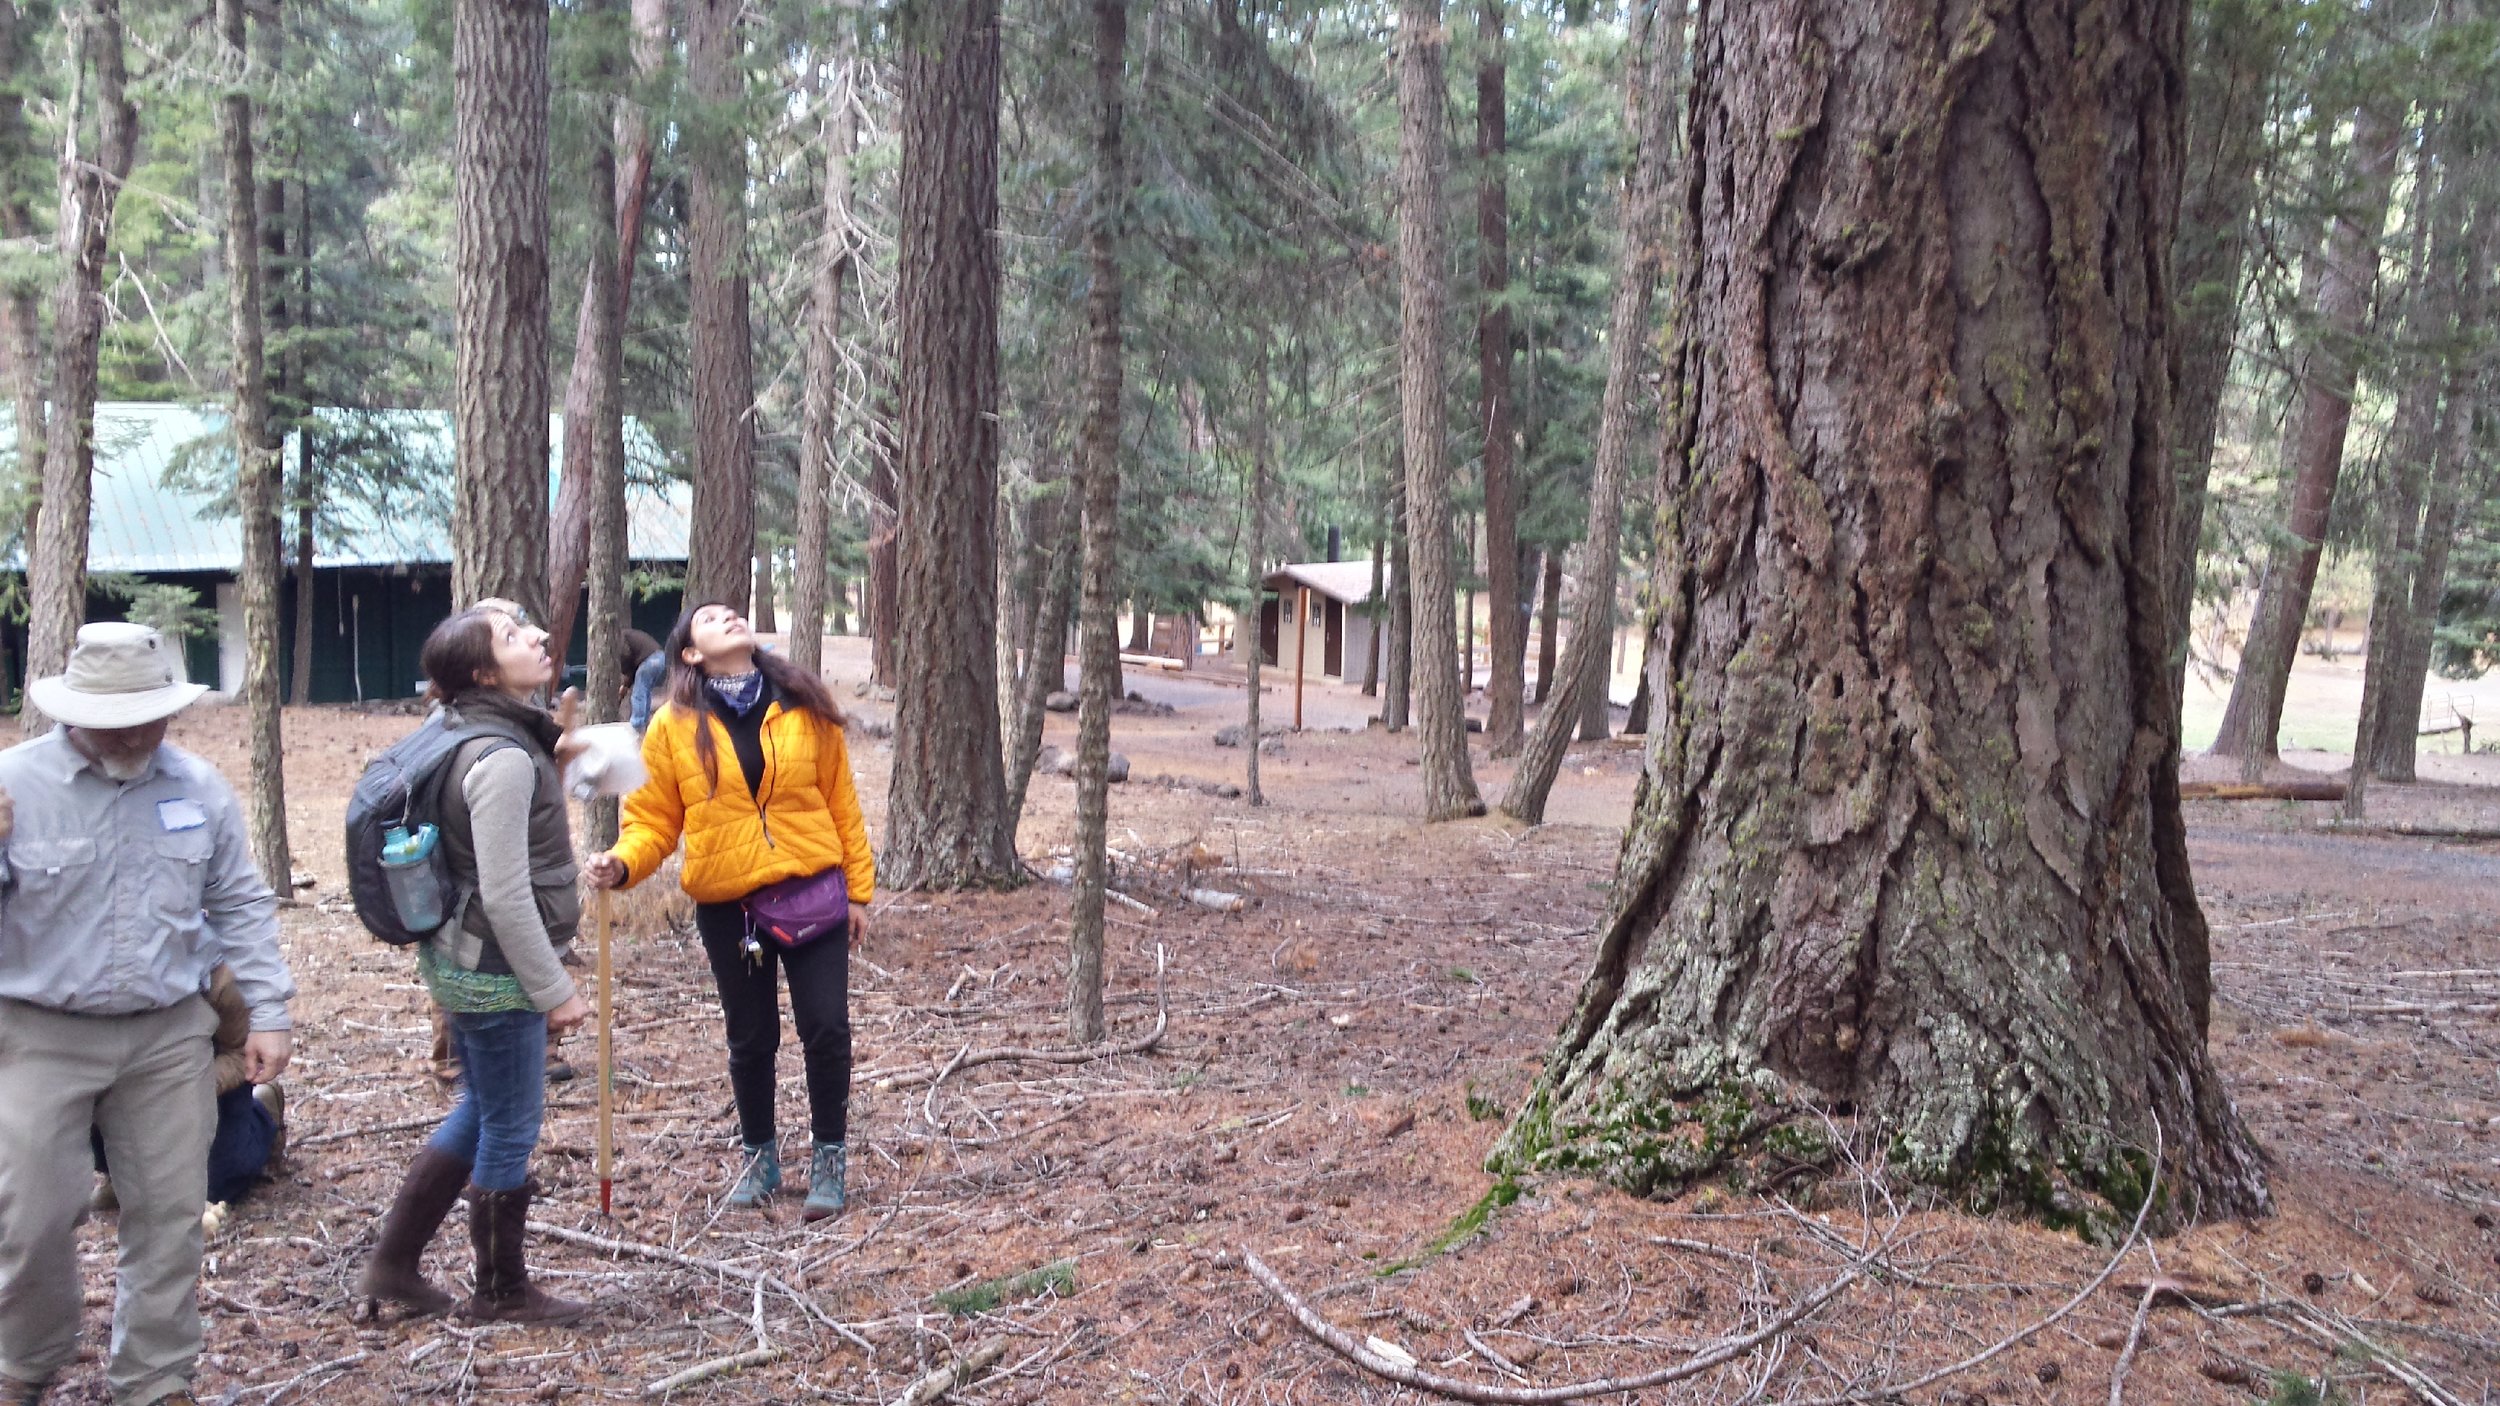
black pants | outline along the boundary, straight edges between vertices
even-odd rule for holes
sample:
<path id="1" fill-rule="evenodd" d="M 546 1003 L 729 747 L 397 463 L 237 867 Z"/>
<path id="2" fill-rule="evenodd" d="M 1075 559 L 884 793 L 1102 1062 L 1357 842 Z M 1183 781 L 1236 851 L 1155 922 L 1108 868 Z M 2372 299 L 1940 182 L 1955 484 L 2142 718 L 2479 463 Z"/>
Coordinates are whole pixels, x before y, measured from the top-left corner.
<path id="1" fill-rule="evenodd" d="M 742 903 L 698 904 L 695 922 L 714 974 L 724 1010 L 732 1090 L 745 1144 L 758 1147 L 775 1141 L 776 1058 L 781 1032 L 776 972 L 787 971 L 791 1006 L 804 1055 L 813 1135 L 818 1142 L 846 1141 L 848 1096 L 853 1061 L 848 1002 L 848 935 L 833 933 L 795 952 L 782 949 L 768 936 L 758 934 L 759 953 L 750 956 L 745 944 L 747 921 Z"/>

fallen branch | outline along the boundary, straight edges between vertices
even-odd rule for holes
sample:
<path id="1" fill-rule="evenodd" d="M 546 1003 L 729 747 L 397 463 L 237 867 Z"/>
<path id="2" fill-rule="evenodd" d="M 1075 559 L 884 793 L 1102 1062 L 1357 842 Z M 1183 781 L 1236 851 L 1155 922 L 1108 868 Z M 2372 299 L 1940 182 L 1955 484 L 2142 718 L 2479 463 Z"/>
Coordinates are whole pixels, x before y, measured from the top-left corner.
<path id="1" fill-rule="evenodd" d="M 942 1399 L 958 1387 L 969 1385 L 981 1378 L 1004 1357 L 1007 1343 L 1004 1337 L 992 1337 L 975 1346 L 972 1351 L 952 1364 L 933 1371 L 920 1379 L 895 1400 L 894 1406 L 927 1406 Z"/>
<path id="2" fill-rule="evenodd" d="M 2431 824 L 2411 822 L 2384 822 L 2346 821 L 2330 819 L 2319 826 L 2320 830 L 2351 835 L 2438 839 L 2458 841 L 2500 841 L 2500 828 L 2484 826 Z"/>
<path id="3" fill-rule="evenodd" d="M 296 1139 L 291 1142 L 290 1148 L 296 1150 L 341 1141 L 434 1127 L 440 1124 L 446 1115 L 438 1113 L 420 1116 L 377 1125 L 332 1130 Z"/>
<path id="4" fill-rule="evenodd" d="M 1544 1387 L 1507 1387 L 1464 1381 L 1387 1360 L 1336 1327 L 1298 1298 L 1269 1267 L 1245 1247 L 1242 1252 L 1244 1266 L 1282 1305 L 1308 1335 L 1356 1365 L 1395 1383 L 1455 1399 L 1506 1406 L 1534 1406 L 1651 1389 L 1701 1375 L 1745 1354 L 1784 1333 L 1844 1292 L 1863 1275 L 1867 1263 L 1862 1260 L 1754 1331 L 1701 1350 L 1680 1364 L 1637 1375 Z"/>
<path id="5" fill-rule="evenodd" d="M 1003 1047 L 961 1051 L 948 1061 L 871 1077 L 875 1091 L 883 1092 L 932 1083 L 966 1069 L 998 1062 L 1025 1062 L 1070 1065 L 1150 1051 L 1158 1045 L 1168 1029 L 1168 1006 L 1164 986 L 1166 950 L 1158 943 L 1156 976 L 1157 1010 L 1154 1026 L 1141 1036 L 1115 1043 L 1110 1042 L 1074 1049 L 1050 1050 L 1021 1047 Z"/>
<path id="6" fill-rule="evenodd" d="M 2240 782 L 2182 782 L 2179 789 L 2181 800 L 2259 800 L 2340 801 L 2345 798 L 2347 787 L 2342 781 L 2314 781 Z"/>
<path id="7" fill-rule="evenodd" d="M 642 1390 L 645 1397 L 664 1397 L 674 1390 L 752 1367 L 765 1365 L 777 1361 L 785 1355 L 779 1347 L 764 1347 L 703 1362 L 649 1384 Z"/>
<path id="8" fill-rule="evenodd" d="M 844 1324 L 823 1313 L 808 1297 L 779 1277 L 757 1270 L 692 1255 L 660 1246 L 614 1239 L 558 1225 L 532 1221 L 527 1227 L 531 1233 L 589 1249 L 676 1265 L 747 1282 L 789 1296 L 811 1318 L 874 1357 L 874 1346 Z"/>
<path id="9" fill-rule="evenodd" d="M 2108 1406 L 2123 1406 L 2124 1384 L 2143 1335 L 2152 1305 L 2165 1287 L 2157 1277 L 2145 1287 L 2127 1337 L 2113 1369 Z"/>

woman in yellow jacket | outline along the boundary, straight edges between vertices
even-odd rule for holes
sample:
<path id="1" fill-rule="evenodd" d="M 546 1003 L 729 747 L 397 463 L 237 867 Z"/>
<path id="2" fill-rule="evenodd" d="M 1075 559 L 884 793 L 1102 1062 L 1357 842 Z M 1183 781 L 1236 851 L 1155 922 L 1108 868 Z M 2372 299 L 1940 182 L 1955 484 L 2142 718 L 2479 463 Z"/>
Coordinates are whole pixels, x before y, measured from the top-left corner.
<path id="1" fill-rule="evenodd" d="M 822 680 L 759 648 L 749 624 L 734 606 L 711 601 L 682 614 L 662 649 L 668 661 L 663 705 L 653 712 L 642 748 L 650 779 L 624 802 L 619 842 L 585 866 L 594 884 L 624 888 L 650 877 L 684 839 L 683 888 L 696 902 L 696 925 L 715 976 L 725 1016 L 731 1082 L 745 1147 L 745 1162 L 729 1203 L 752 1208 L 780 1189 L 781 1177 L 775 1122 L 775 1063 L 780 1037 L 776 968 L 787 973 L 793 1015 L 804 1052 L 814 1143 L 805 1219 L 836 1215 L 845 1204 L 847 1109 L 853 1045 L 848 1010 L 849 949 L 861 939 L 875 880 L 874 860 L 851 774 L 841 713 Z M 769 886 L 805 886 L 810 879 L 847 891 L 847 929 L 791 948 L 758 921 L 748 901 Z"/>

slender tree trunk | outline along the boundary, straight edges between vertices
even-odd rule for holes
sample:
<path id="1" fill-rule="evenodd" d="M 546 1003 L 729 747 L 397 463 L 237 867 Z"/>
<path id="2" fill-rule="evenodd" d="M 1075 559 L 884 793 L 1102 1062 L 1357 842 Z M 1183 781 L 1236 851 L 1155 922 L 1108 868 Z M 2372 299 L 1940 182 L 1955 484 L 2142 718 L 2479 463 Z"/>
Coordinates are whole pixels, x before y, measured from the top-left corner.
<path id="1" fill-rule="evenodd" d="M 31 679 L 63 672 L 85 611 L 94 449 L 94 408 L 98 393 L 100 345 L 108 311 L 101 289 L 117 202 L 135 156 L 139 113 L 128 97 L 121 0 L 69 0 L 68 48 L 79 68 L 63 112 L 59 215 L 54 229 L 62 262 L 53 320 L 56 357 L 40 513 L 28 573 L 29 608 L 26 677 Z M 27 737 L 43 731 L 48 721 L 30 704 L 22 704 L 21 727 Z"/>
<path id="2" fill-rule="evenodd" d="M 694 462 L 691 535 L 686 596 L 689 605 L 710 600 L 745 601 L 752 587 L 755 538 L 752 351 L 749 302 L 741 24 L 742 0 L 687 0 L 684 25 L 688 87 L 697 111 L 691 130 L 688 248 Z"/>
<path id="3" fill-rule="evenodd" d="M 1080 698 L 1076 782 L 1075 890 L 1071 926 L 1067 1029 L 1070 1042 L 1081 1047 L 1103 1039 L 1104 909 L 1108 870 L 1107 840 L 1111 709 L 1118 675 L 1117 619 L 1122 363 L 1122 294 L 1120 256 L 1128 184 L 1122 146 L 1123 69 L 1126 45 L 1126 0 L 1094 0 L 1095 192 L 1086 238 L 1090 278 L 1086 300 L 1089 354 L 1087 404 L 1082 432 L 1084 519 L 1084 576 L 1080 649 Z"/>
<path id="4" fill-rule="evenodd" d="M 1682 10 L 1641 0 L 1627 45 L 1626 130 L 1634 134 L 1635 147 L 1623 207 L 1622 267 L 1611 299 L 1607 377 L 1601 397 L 1600 420 L 1575 626 L 1550 691 L 1539 688 L 1547 701 L 1500 805 L 1505 813 L 1528 824 L 1541 824 L 1552 785 L 1576 731 L 1584 728 L 1591 690 L 1604 697 L 1618 556 L 1622 492 L 1634 436 L 1635 397 L 1651 325 L 1651 306 L 1664 261 L 1667 230 L 1662 223 L 1676 105 L 1673 77 L 1682 60 Z M 1557 572 L 1548 559 L 1549 612 Z"/>
<path id="5" fill-rule="evenodd" d="M 1538 674 L 1533 700 L 1540 705 L 1547 703 L 1557 670 L 1557 650 L 1560 596 L 1563 582 L 1563 552 L 1549 546 L 1543 550 L 1538 611 Z"/>
<path id="6" fill-rule="evenodd" d="M 253 130 L 252 68 L 244 0 L 217 0 L 215 16 L 223 91 L 218 103 L 218 125 L 226 176 L 225 245 L 233 358 L 231 427 L 238 463 L 236 506 L 242 540 L 240 587 L 245 647 L 244 695 L 252 785 L 249 824 L 251 853 L 267 884 L 282 894 L 291 893 L 278 661 L 280 548 L 279 491 L 282 467 L 270 436 L 270 411 L 264 361 L 262 256 Z"/>
<path id="7" fill-rule="evenodd" d="M 867 608 L 871 649 L 871 675 L 874 685 L 890 689 L 896 686 L 895 658 L 900 605 L 900 526 L 896 510 L 899 502 L 896 468 L 900 453 L 897 392 L 890 384 L 879 391 L 876 415 L 870 427 L 869 526 Z"/>
<path id="8" fill-rule="evenodd" d="M 909 13 L 903 41 L 903 102 L 898 235 L 899 429 L 897 704 L 885 867 L 896 889 L 1010 886 L 1021 880 L 1005 798 L 992 636 L 997 612 L 994 571 L 998 466 L 998 253 L 996 248 L 1000 38 L 996 0 L 932 0 Z"/>
<path id="9" fill-rule="evenodd" d="M 549 11 L 539 0 L 455 0 L 455 411 L 458 468 L 453 527 L 453 597 L 456 605 L 501 596 L 542 615 L 547 606 L 549 219 Z"/>
<path id="10" fill-rule="evenodd" d="M 1445 231 L 1443 100 L 1447 38 L 1439 0 L 1401 0 L 1396 44 L 1401 122 L 1398 197 L 1401 286 L 1400 397 L 1408 499 L 1416 704 L 1427 820 L 1444 820 L 1483 813 L 1471 770 L 1456 649 L 1447 407 L 1444 382 L 1447 261 Z"/>
<path id="11" fill-rule="evenodd" d="M 2400 119 L 2373 102 L 2356 113 L 2342 205 L 2332 220 L 2323 247 L 2313 256 L 2323 261 L 2316 312 L 2319 335 L 2307 354 L 2297 424 L 2289 461 L 2294 479 L 2284 541 L 2270 551 L 2254 613 L 2213 754 L 2241 759 L 2251 774 L 2278 755 L 2278 734 L 2285 693 L 2305 622 L 2344 455 L 2357 369 L 2356 351 L 2363 337 L 2375 288 L 2397 149 L 2405 133 Z"/>
<path id="12" fill-rule="evenodd" d="M 1617 636 L 1612 600 L 1598 602 L 1583 600 L 1582 611 L 1597 610 L 1604 612 L 1595 618 L 1579 621 L 1579 628 L 1597 631 L 1607 643 L 1594 652 L 1590 661 L 1591 672 L 1581 692 L 1581 710 L 1577 722 L 1576 741 L 1604 741 L 1610 734 L 1611 681 L 1614 671 L 1611 665 L 1611 647 Z"/>
<path id="13" fill-rule="evenodd" d="M 792 660 L 806 670 L 820 672 L 830 566 L 832 494 L 840 416 L 839 397 L 841 312 L 852 258 L 851 159 L 857 145 L 858 107 L 848 29 L 837 26 L 836 50 L 823 93 L 822 137 L 826 147 L 821 228 L 822 250 L 810 302 L 803 394 L 801 463 L 792 601 Z"/>
<path id="14" fill-rule="evenodd" d="M 1042 588 L 1026 632 L 1025 664 L 1015 719 L 1015 734 L 1007 772 L 1008 814 L 1019 828 L 1043 736 L 1048 695 L 1064 687 L 1067 636 L 1076 601 L 1082 553 L 1082 514 L 1077 505 L 1067 504 L 1047 516 L 1048 535 L 1052 543 Z"/>
<path id="15" fill-rule="evenodd" d="M 1483 447 L 1484 528 L 1490 620 L 1486 738 L 1492 757 L 1513 757 L 1524 743 L 1525 618 L 1522 612 L 1517 523 L 1521 495 L 1514 461 L 1515 437 L 1512 398 L 1513 338 L 1506 298 L 1509 290 L 1505 0 L 1480 0 L 1477 83 L 1478 231 L 1479 278 L 1483 300 L 1477 326 Z"/>
<path id="16" fill-rule="evenodd" d="M 1403 451 L 1393 461 L 1392 530 L 1388 568 L 1391 594 L 1387 619 L 1389 632 L 1381 709 L 1384 728 L 1391 733 L 1403 731 L 1409 723 L 1412 686 L 1413 605 Z"/>
<path id="17" fill-rule="evenodd" d="M 2390 369 L 2396 402 L 2381 463 L 2370 534 L 2372 591 L 2362 690 L 2351 769 L 2340 813 L 2348 821 L 2365 818 L 2371 759 L 2386 721 L 2389 685 L 2401 655 L 2405 619 L 2420 555 L 2418 538 L 2428 467 L 2439 455 L 2441 409 L 2447 380 L 2437 347 L 2445 340 L 2460 296 L 2458 246 L 2469 237 L 2467 186 L 2457 167 L 2457 125 L 2452 116 L 2439 115 L 2427 127 L 2404 221 L 2410 241 L 2395 363 Z"/>
<path id="18" fill-rule="evenodd" d="M 594 418 L 599 388 L 594 382 L 603 358 L 595 340 L 612 324 L 619 339 L 630 309 L 630 293 L 651 169 L 653 137 L 649 117 L 637 101 L 616 102 L 609 136 L 616 240 L 613 310 L 595 310 L 589 302 L 592 272 L 585 272 L 584 300 L 577 312 L 572 369 L 565 388 L 562 469 L 549 527 L 550 649 L 561 667 L 569 643 L 592 547 L 594 500 L 601 486 L 591 431 L 581 423 Z M 631 0 L 631 45 L 635 69 L 645 86 L 653 82 L 665 67 L 668 51 L 668 0 Z"/>
<path id="19" fill-rule="evenodd" d="M 21 547 L 32 545 L 44 471 L 46 416 L 39 281 L 28 272 L 12 272 L 0 284 L 0 361 L 4 361 L 15 431 L 15 475 L 25 502 Z M 38 238 L 30 196 L 19 170 L 31 166 L 36 155 L 33 134 L 25 118 L 22 85 L 32 68 L 39 36 L 14 0 L 0 0 L 0 161 L 0 239 L 30 243 Z"/>
<path id="20" fill-rule="evenodd" d="M 1705 1177 L 1841 1164 L 1830 1129 L 1877 1150 L 1890 1172 L 1967 1201 L 2123 1228 L 2161 1161 L 2148 1223 L 2166 1229 L 2267 1209 L 2266 1170 L 2208 1055 L 2201 1026 L 2203 923 L 2188 877 L 2177 799 L 2165 603 L 2174 508 L 2166 273 L 2179 176 L 2181 0 L 2035 0 L 1993 27 L 1939 26 L 1933 7 L 1893 0 L 1775 0 L 1700 12 L 1687 203 L 1690 312 L 1668 383 L 1680 388 L 1659 589 L 1669 685 L 1589 977 L 1497 1164 L 1570 1166 L 1646 1194 Z"/>
<path id="21" fill-rule="evenodd" d="M 2173 255 L 2180 369 L 2172 436 L 2179 483 L 2177 520 L 2171 544 L 2173 692 L 2184 691 L 2199 553 L 2213 452 L 2241 318 L 2243 270 L 2254 227 L 2258 172 L 2266 153 L 2265 126 L 2284 53 L 2283 0 L 2212 0 L 2192 7 L 2188 99 L 2188 145 L 2180 226 Z"/>
<path id="22" fill-rule="evenodd" d="M 293 497 L 295 514 L 292 575 L 295 587 L 291 660 L 290 703 L 300 707 L 310 703 L 314 627 L 317 490 L 314 462 L 315 422 L 308 415 L 299 431 L 297 441 L 297 467 Z"/>
<path id="23" fill-rule="evenodd" d="M 1271 385 L 1266 345 L 1262 342 L 1253 381 L 1253 424 L 1247 555 L 1248 559 L 1250 613 L 1246 622 L 1250 637 L 1246 658 L 1244 801 L 1253 808 L 1266 805 L 1261 779 L 1260 747 L 1264 739 L 1262 714 L 1266 608 L 1264 579 L 1267 569 L 1265 542 L 1269 456 L 1272 443 L 1269 396 Z M 1282 616 L 1279 610 L 1279 640 L 1281 661 Z"/>
<path id="24" fill-rule="evenodd" d="M 759 540 L 753 560 L 752 603 L 751 615 L 754 629 L 764 633 L 778 633 L 776 614 L 775 586 L 770 547 Z"/>
<path id="25" fill-rule="evenodd" d="M 2366 761 L 2370 773 L 2383 780 L 2409 782 L 2415 780 L 2419 722 L 2438 615 L 2464 493 L 2477 461 L 2476 424 L 2488 399 L 2488 369 L 2477 355 L 2452 346 L 2447 353 L 2446 402 L 2438 448 L 2427 475 L 2411 581 L 2385 623 L 2373 617 L 2370 667 L 2375 672 L 2385 654 L 2387 677 L 2377 711 L 2379 724 Z M 2466 266 L 2456 312 L 2461 328 L 2486 327 L 2496 302 L 2491 280 L 2495 263 L 2500 263 L 2500 202 L 2486 196 L 2475 214 L 2473 231 L 2466 242 Z M 2471 164 L 2475 180 L 2488 190 L 2496 160 L 2487 144 Z M 2356 779 L 2364 762 L 2356 757 Z"/>
<path id="26" fill-rule="evenodd" d="M 630 554 L 622 412 L 623 344 L 626 303 L 622 244 L 615 224 L 599 220 L 592 229 L 584 295 L 591 369 L 588 394 L 578 411 L 567 408 L 567 442 L 570 449 L 576 413 L 588 422 L 591 483 L 586 577 L 588 621 L 585 642 L 589 720 L 594 723 L 613 723 L 625 717 L 630 707 L 622 674 L 624 633 L 630 624 L 626 585 Z M 618 204 L 618 134 L 623 121 L 598 124 L 587 161 L 587 202 L 593 211 L 614 210 Z M 613 846 L 618 832 L 618 802 L 607 797 L 592 806 L 588 842 L 600 850 Z M 610 85 L 623 74 L 622 56 L 603 48 L 597 63 L 599 77 Z M 621 0 L 592 0 L 599 14 L 612 17 Z M 576 336 L 574 383 L 583 380 L 578 363 L 585 338 Z M 559 603 L 573 599 L 571 589 L 558 591 Z"/>
<path id="27" fill-rule="evenodd" d="M 1371 624 L 1370 639 L 1365 652 L 1362 692 L 1364 696 L 1378 696 L 1386 618 L 1383 608 L 1385 591 L 1385 543 L 1376 537 L 1372 543 L 1370 591 L 1364 609 Z"/>

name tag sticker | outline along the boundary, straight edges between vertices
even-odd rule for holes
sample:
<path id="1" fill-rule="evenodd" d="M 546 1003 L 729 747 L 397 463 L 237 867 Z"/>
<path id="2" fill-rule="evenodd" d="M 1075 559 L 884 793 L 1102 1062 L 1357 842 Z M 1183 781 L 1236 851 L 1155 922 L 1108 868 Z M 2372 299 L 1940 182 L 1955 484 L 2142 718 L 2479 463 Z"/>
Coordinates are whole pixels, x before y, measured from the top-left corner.
<path id="1" fill-rule="evenodd" d="M 157 807 L 162 828 L 169 832 L 181 831 L 200 827 L 206 824 L 207 817 L 200 804 L 188 798 L 176 798 L 159 802 Z"/>

